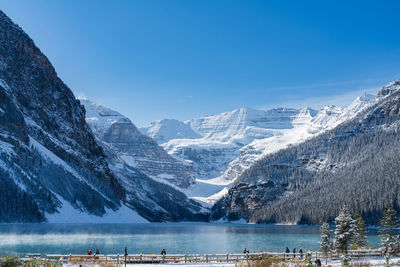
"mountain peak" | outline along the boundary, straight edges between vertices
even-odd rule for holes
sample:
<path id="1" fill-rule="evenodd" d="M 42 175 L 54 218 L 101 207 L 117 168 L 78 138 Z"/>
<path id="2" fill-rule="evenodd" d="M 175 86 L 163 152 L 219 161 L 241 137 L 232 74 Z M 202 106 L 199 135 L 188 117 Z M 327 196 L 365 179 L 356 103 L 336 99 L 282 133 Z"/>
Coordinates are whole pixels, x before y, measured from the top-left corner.
<path id="1" fill-rule="evenodd" d="M 378 98 L 384 97 L 391 94 L 400 89 L 400 79 L 397 80 L 392 82 L 391 82 L 385 86 L 383 86 L 381 90 L 378 92 L 377 97 Z"/>
<path id="2" fill-rule="evenodd" d="M 201 135 L 195 132 L 188 123 L 183 122 L 175 119 L 163 119 L 158 121 L 152 122 L 149 126 L 145 127 L 139 129 L 142 133 L 147 135 L 154 139 L 158 144 L 162 144 L 167 142 L 172 139 L 183 139 L 181 138 L 190 139 L 201 138 Z"/>
<path id="3" fill-rule="evenodd" d="M 117 123 L 131 123 L 131 121 L 127 118 L 118 112 L 111 109 L 105 107 L 95 102 L 88 100 L 80 99 L 81 104 L 84 105 L 86 112 L 86 120 L 90 125 L 92 129 L 100 134 L 104 133 L 104 131 L 108 129 L 112 124 Z"/>
<path id="4" fill-rule="evenodd" d="M 300 108 L 299 114 L 306 115 L 308 115 L 312 117 L 315 117 L 317 113 L 317 111 L 309 107 L 305 107 L 301 109 Z"/>

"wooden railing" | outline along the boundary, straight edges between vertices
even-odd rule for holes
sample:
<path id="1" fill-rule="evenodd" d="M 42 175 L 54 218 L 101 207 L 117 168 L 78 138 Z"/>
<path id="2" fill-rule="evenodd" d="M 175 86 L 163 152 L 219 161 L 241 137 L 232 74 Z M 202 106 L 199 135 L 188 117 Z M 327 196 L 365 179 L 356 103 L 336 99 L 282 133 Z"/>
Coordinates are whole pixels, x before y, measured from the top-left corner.
<path id="1" fill-rule="evenodd" d="M 259 253 L 223 254 L 169 254 L 165 255 L 147 254 L 136 254 L 124 256 L 120 254 L 104 255 L 75 255 L 71 254 L 67 255 L 53 254 L 46 254 L 43 260 L 48 261 L 54 261 L 67 264 L 96 264 L 96 263 L 116 265 L 126 264 L 155 263 L 223 263 L 233 263 L 242 262 L 248 260 L 262 260 L 269 257 L 278 259 L 284 261 L 300 261 L 305 259 L 307 253 L 287 253 L 265 252 L 257 252 Z M 382 249 L 375 249 L 373 250 L 352 250 L 348 251 L 348 256 L 353 259 L 357 258 L 372 257 L 382 257 Z M 328 260 L 335 260 L 340 258 L 340 254 L 334 251 L 327 253 Z M 316 258 L 325 259 L 325 255 L 320 252 L 311 252 L 311 259 L 313 262 Z M 40 257 L 40 254 L 27 254 L 27 258 Z"/>

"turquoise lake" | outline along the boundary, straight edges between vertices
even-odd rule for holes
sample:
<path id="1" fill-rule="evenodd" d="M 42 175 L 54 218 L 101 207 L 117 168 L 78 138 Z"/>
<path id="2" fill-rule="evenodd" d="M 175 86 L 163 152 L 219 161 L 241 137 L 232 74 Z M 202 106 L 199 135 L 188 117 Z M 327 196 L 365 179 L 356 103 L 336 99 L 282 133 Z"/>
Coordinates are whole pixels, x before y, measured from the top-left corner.
<path id="1" fill-rule="evenodd" d="M 164 247 L 169 254 L 182 253 L 192 254 L 197 253 L 203 254 L 208 253 L 241 253 L 245 247 L 252 252 L 261 251 L 274 251 L 283 252 L 286 247 L 293 248 L 299 249 L 317 251 L 319 239 L 319 226 L 256 225 L 238 224 L 177 223 L 157 223 L 153 224 L 0 224 L 0 255 L 11 254 L 23 256 L 27 253 L 56 254 L 83 254 L 90 249 L 94 251 L 97 247 L 104 254 L 122 254 L 127 246 L 129 254 L 144 253 L 159 253 Z M 369 243 L 377 246 L 380 241 L 375 230 L 369 230 L 368 237 Z"/>

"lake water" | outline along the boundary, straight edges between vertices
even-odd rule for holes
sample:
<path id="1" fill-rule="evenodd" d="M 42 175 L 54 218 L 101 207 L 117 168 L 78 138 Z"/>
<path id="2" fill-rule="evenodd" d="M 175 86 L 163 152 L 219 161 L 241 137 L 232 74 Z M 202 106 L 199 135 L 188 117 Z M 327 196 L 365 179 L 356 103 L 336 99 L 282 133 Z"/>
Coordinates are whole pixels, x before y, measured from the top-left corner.
<path id="1" fill-rule="evenodd" d="M 21 255 L 28 253 L 69 254 L 83 254 L 89 249 L 95 250 L 97 247 L 103 254 L 123 254 L 124 247 L 128 248 L 128 254 L 145 253 L 159 253 L 163 247 L 169 254 L 180 253 L 198 253 L 202 254 L 209 253 L 241 253 L 245 247 L 251 251 L 283 251 L 286 247 L 313 251 L 318 250 L 319 232 L 319 226 L 305 226 L 267 225 L 184 223 L 159 223 L 155 224 L 0 224 L 0 255 L 8 254 Z M 375 230 L 369 230 L 368 242 L 373 245 L 379 245 L 379 240 Z"/>

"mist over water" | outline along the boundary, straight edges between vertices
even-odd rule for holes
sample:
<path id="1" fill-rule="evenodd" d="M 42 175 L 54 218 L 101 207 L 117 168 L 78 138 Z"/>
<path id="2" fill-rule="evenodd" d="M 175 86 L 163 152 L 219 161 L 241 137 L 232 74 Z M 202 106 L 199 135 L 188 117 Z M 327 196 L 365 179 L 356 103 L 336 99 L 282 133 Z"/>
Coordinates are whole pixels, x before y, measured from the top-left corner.
<path id="1" fill-rule="evenodd" d="M 155 224 L 0 224 L 0 255 L 5 254 L 23 255 L 27 253 L 56 254 L 84 254 L 89 248 L 93 251 L 97 248 L 104 254 L 122 254 L 126 246 L 129 254 L 144 253 L 159 253 L 164 247 L 169 254 L 180 253 L 241 253 L 245 247 L 251 251 L 284 251 L 287 245 L 290 249 L 318 250 L 319 232 L 319 226 L 256 225 L 217 224 L 195 223 L 160 223 Z M 368 238 L 371 245 L 379 245 L 379 240 L 375 230 L 370 230 Z"/>

